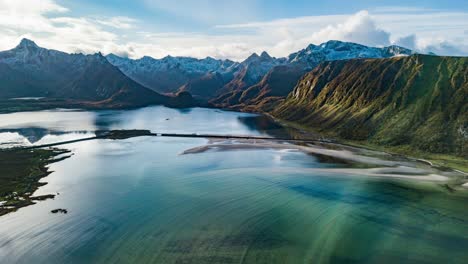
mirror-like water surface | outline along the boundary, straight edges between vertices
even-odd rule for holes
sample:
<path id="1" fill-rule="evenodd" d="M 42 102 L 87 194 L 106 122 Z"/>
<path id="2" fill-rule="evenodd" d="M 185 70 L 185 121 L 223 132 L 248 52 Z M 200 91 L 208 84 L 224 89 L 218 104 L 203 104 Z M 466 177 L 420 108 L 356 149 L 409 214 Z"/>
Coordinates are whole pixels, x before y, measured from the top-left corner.
<path id="1" fill-rule="evenodd" d="M 245 113 L 228 112 L 219 110 L 199 108 L 187 109 L 172 109 L 164 107 L 149 107 L 135 110 L 123 111 L 100 111 L 94 112 L 82 111 L 60 110 L 29 112 L 23 112 L 0 115 L 0 147 L 8 147 L 20 145 L 38 145 L 92 136 L 96 130 L 139 129 L 147 129 L 154 132 L 177 133 L 207 133 L 249 135 L 266 135 L 266 133 L 282 133 L 282 128 L 263 117 Z"/>
<path id="2" fill-rule="evenodd" d="M 220 151 L 214 149 L 182 155 L 186 151 L 211 143 L 204 139 L 142 137 L 124 140 L 99 140 L 70 144 L 63 147 L 73 151 L 74 156 L 49 166 L 53 173 L 43 180 L 49 183 L 40 188 L 36 194 L 59 193 L 54 200 L 46 200 L 0 218 L 0 263 L 356 263 L 465 263 L 468 258 L 468 193 L 462 190 L 448 190 L 441 182 L 369 177 L 341 172 L 347 165 L 293 148 L 238 148 Z M 166 132 L 267 135 L 287 133 L 280 127 L 254 115 L 208 109 L 174 110 L 161 107 L 151 107 L 137 110 L 88 112 L 74 111 L 48 111 L 29 113 L 18 113 L 0 116 L 0 141 L 5 146 L 47 143 L 90 135 L 101 129 L 148 129 Z M 53 214 L 49 211 L 59 208 L 66 208 L 69 214 Z"/>

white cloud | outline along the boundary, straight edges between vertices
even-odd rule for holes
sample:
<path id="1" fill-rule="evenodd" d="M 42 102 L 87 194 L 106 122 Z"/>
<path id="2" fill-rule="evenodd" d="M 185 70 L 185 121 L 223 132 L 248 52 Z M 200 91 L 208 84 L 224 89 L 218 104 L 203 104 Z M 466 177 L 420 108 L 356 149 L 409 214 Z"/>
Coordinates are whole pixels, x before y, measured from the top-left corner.
<path id="1" fill-rule="evenodd" d="M 397 45 L 405 47 L 410 49 L 414 49 L 418 48 L 415 46 L 417 45 L 416 40 L 416 35 L 414 34 L 410 34 L 412 35 L 405 36 L 397 39 L 394 43 Z"/>
<path id="2" fill-rule="evenodd" d="M 35 0 L 24 0 L 20 1 L 14 0 L 0 0 L 0 6 L 2 6 L 2 14 L 24 16 L 32 14 L 41 14 L 55 12 L 64 12 L 68 11 L 68 9 L 55 3 L 53 0 L 42 0 L 39 2 Z"/>
<path id="3" fill-rule="evenodd" d="M 332 23 L 337 23 L 342 21 L 349 17 L 349 15 L 325 15 L 321 16 L 306 16 L 293 18 L 277 19 L 269 21 L 257 22 L 250 22 L 239 24 L 216 25 L 215 28 L 234 29 L 253 29 L 266 28 L 289 27 L 297 27 L 301 28 L 306 27 L 311 27 L 316 29 L 328 25 Z"/>
<path id="4" fill-rule="evenodd" d="M 390 44 L 390 33 L 378 28 L 373 20 L 367 11 L 360 11 L 343 22 L 335 25 L 330 25 L 323 29 L 313 34 L 310 38 L 312 42 L 323 42 L 329 40 L 338 40 L 361 43 L 366 45 L 375 46 L 382 46 Z"/>
<path id="5" fill-rule="evenodd" d="M 427 39 L 421 39 L 417 40 L 418 44 L 417 50 L 426 53 L 432 52 L 438 55 L 455 56 L 468 56 L 468 46 L 464 43 L 456 45 L 452 42 L 440 39 L 438 40 L 431 40 L 427 41 Z"/>
<path id="6" fill-rule="evenodd" d="M 251 22 L 243 24 L 221 25 L 216 28 L 223 29 L 249 30 L 260 38 L 271 40 L 268 50 L 278 56 L 283 56 L 288 53 L 306 46 L 310 43 L 318 44 L 331 39 L 350 41 L 373 46 L 382 46 L 392 44 L 398 44 L 423 52 L 432 52 L 442 55 L 468 55 L 468 47 L 463 43 L 468 43 L 468 36 L 466 28 L 468 28 L 468 12 L 443 12 L 430 9 L 407 7 L 385 7 L 374 10 L 372 14 L 364 10 L 353 15 L 338 15 L 302 17 L 261 22 Z M 279 32 L 289 32 L 283 35 Z"/>
<path id="7" fill-rule="evenodd" d="M 12 0 L 0 0 L 0 25 L 3 30 L 13 30 L 19 32 L 23 31 L 34 32 L 51 31 L 53 28 L 48 20 L 45 16 L 45 14 L 52 13 L 62 13 L 67 11 L 67 9 L 52 2 L 54 1 L 46 0 L 38 2 L 33 0 L 16 1 Z"/>
<path id="8" fill-rule="evenodd" d="M 128 43 L 128 47 L 133 47 L 133 52 L 127 52 L 132 57 L 140 57 L 144 55 L 149 55 L 158 58 L 164 57 L 169 54 L 173 56 L 189 56 L 203 58 L 208 56 L 225 59 L 226 58 L 237 60 L 241 60 L 248 56 L 253 52 L 257 52 L 256 47 L 248 44 L 250 36 L 240 35 L 231 36 L 227 35 L 208 35 L 197 33 L 178 33 L 160 34 L 140 33 L 141 37 L 138 42 L 134 41 Z"/>
<path id="9" fill-rule="evenodd" d="M 54 27 L 54 34 L 43 38 L 44 42 L 50 43 L 54 48 L 61 49 L 61 46 L 67 50 L 77 52 L 92 53 L 101 50 L 105 50 L 107 43 L 113 43 L 118 40 L 118 36 L 112 32 L 106 31 L 95 24 L 94 21 L 84 18 L 59 17 L 57 18 L 53 18 L 49 20 Z"/>
<path id="10" fill-rule="evenodd" d="M 388 7 L 370 12 L 362 11 L 355 14 L 342 15 L 310 16 L 257 22 L 248 20 L 243 24 L 224 24 L 208 28 L 202 32 L 144 32 L 140 27 L 146 21 L 140 21 L 130 17 L 76 17 L 69 14 L 68 9 L 52 0 L 24 0 L 20 1 L 0 0 L 0 50 L 14 47 L 22 37 L 33 38 L 40 46 L 71 52 L 93 53 L 98 51 L 136 58 L 144 56 L 163 57 L 169 54 L 175 56 L 214 57 L 241 60 L 253 53 L 265 50 L 277 57 L 284 56 L 303 48 L 312 43 L 317 44 L 332 39 L 355 42 L 375 46 L 381 46 L 393 43 L 426 52 L 431 51 L 443 55 L 468 55 L 468 50 L 468 21 L 468 13 L 460 12 L 446 12 L 402 7 L 394 8 Z M 195 5 L 193 1 L 183 0 L 186 5 L 195 6 L 189 15 L 190 8 L 185 8 L 181 11 L 176 9 L 181 3 L 153 0 L 148 2 L 154 8 L 159 8 L 180 16 L 197 16 L 204 17 L 206 13 L 216 13 L 206 19 L 213 21 L 225 21 L 218 18 L 222 13 L 216 10 L 228 7 L 235 13 L 249 6 L 248 1 L 242 0 L 240 7 L 231 6 L 228 1 L 206 7 L 214 1 L 202 0 Z M 254 1 L 249 5 L 255 5 Z"/>
<path id="11" fill-rule="evenodd" d="M 17 44 L 21 38 L 26 37 L 35 40 L 39 45 L 68 52 L 74 52 L 93 53 L 98 51 L 109 52 L 116 49 L 119 36 L 114 32 L 105 29 L 102 27 L 108 27 L 116 29 L 130 29 L 136 20 L 125 17 L 115 17 L 98 19 L 82 17 L 73 17 L 67 16 L 68 9 L 51 0 L 24 0 L 20 1 L 0 0 L 0 36 L 2 40 L 0 47 L 1 50 L 12 48 Z"/>
<path id="12" fill-rule="evenodd" d="M 114 17 L 107 19 L 97 19 L 96 22 L 103 25 L 119 29 L 129 29 L 134 28 L 134 23 L 138 21 L 137 20 L 132 18 L 120 16 L 118 17 Z"/>

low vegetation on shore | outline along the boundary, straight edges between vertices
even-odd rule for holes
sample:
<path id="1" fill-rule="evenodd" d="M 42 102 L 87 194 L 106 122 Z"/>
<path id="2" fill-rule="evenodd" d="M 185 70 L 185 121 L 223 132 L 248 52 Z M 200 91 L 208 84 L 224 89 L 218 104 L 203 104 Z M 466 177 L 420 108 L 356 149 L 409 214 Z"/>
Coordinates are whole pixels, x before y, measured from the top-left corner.
<path id="1" fill-rule="evenodd" d="M 39 196 L 32 196 L 35 191 L 41 186 L 47 184 L 39 181 L 47 176 L 52 172 L 46 166 L 52 163 L 60 161 L 69 157 L 67 150 L 55 149 L 36 149 L 32 150 L 18 149 L 9 149 L 5 150 L 0 150 L 0 215 L 6 214 L 28 205 L 34 204 L 36 201 L 54 198 L 54 194 Z"/>

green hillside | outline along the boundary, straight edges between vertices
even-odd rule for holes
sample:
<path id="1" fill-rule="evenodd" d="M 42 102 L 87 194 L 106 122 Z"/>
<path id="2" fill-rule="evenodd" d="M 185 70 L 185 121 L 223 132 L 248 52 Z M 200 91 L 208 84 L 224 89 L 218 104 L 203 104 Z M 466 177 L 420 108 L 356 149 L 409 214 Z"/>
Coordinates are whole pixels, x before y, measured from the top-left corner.
<path id="1" fill-rule="evenodd" d="M 348 140 L 363 141 L 370 144 L 393 148 L 427 152 L 434 154 L 450 154 L 468 158 L 468 58 L 454 57 L 443 57 L 423 55 L 415 55 L 407 57 L 399 57 L 388 59 L 369 59 L 325 62 L 304 76 L 286 99 L 271 114 L 283 120 L 296 122 L 319 131 Z"/>

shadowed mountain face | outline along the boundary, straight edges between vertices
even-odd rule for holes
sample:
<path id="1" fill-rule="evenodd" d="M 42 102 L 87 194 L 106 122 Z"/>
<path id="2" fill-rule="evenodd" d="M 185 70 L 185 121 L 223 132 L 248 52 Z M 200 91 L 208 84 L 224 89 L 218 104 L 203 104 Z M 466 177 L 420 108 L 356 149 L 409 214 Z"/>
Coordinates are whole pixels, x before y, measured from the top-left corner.
<path id="1" fill-rule="evenodd" d="M 210 72 L 198 78 L 191 80 L 180 88 L 180 91 L 185 91 L 196 96 L 197 97 L 206 100 L 210 99 L 214 94 L 226 84 L 226 81 L 222 74 L 215 72 Z"/>
<path id="2" fill-rule="evenodd" d="M 387 59 L 370 59 L 324 62 L 304 76 L 284 102 L 273 111 L 274 115 L 283 119 L 297 122 L 346 139 L 359 140 L 368 140 L 372 143 L 387 146 L 404 146 L 434 153 L 450 153 L 468 157 L 468 58 L 442 57 L 423 55 Z"/>
<path id="3" fill-rule="evenodd" d="M 286 97 L 293 89 L 302 75 L 306 73 L 305 68 L 297 65 L 284 65 L 280 66 L 277 66 L 272 69 L 265 75 L 261 81 L 245 89 L 240 89 L 228 92 L 211 101 L 212 103 L 221 107 L 237 109 L 256 112 L 269 111 L 273 105 L 275 105 Z"/>
<path id="4" fill-rule="evenodd" d="M 23 39 L 19 45 L 11 50 L 0 52 L 0 99 L 6 99 L 20 97 L 43 97 L 47 99 L 61 100 L 94 107 L 132 107 L 153 104 L 165 104 L 170 105 L 175 103 L 176 99 L 164 96 L 150 90 L 124 75 L 119 69 L 108 62 L 106 58 L 99 53 L 93 55 L 71 54 L 39 47 L 32 41 Z"/>
<path id="5" fill-rule="evenodd" d="M 245 90 L 247 88 L 259 82 L 263 77 L 266 74 L 274 67 L 286 63 L 285 59 L 278 59 L 271 57 L 268 53 L 264 52 L 260 56 L 255 53 L 249 57 L 239 65 L 238 70 L 234 75 L 232 80 L 229 82 L 216 93 L 219 95 L 221 95 L 235 91 Z"/>

